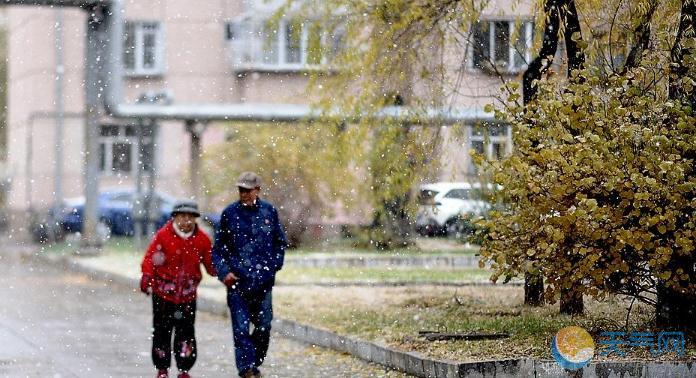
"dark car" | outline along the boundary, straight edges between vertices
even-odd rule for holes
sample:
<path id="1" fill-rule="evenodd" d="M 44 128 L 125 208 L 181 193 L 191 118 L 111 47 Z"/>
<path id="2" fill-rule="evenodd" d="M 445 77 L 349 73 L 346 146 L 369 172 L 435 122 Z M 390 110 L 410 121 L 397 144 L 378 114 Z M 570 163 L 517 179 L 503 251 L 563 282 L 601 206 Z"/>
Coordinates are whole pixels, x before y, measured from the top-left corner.
<path id="1" fill-rule="evenodd" d="M 212 213 L 201 214 L 201 218 L 203 222 L 201 223 L 205 230 L 209 235 L 212 238 L 214 235 L 215 230 L 217 230 L 220 224 L 220 218 L 221 214 L 218 212 Z"/>
<path id="2" fill-rule="evenodd" d="M 99 218 L 98 233 L 107 235 L 121 235 L 130 236 L 134 234 L 135 226 L 134 207 L 136 194 L 134 190 L 121 189 L 102 192 L 98 197 L 98 214 Z M 59 214 L 55 217 L 65 233 L 82 232 L 83 216 L 85 202 L 84 198 L 66 199 L 60 208 Z M 155 192 L 155 207 L 158 213 L 154 216 L 157 229 L 163 226 L 170 217 L 170 213 L 176 200 L 175 198 L 163 193 Z M 49 217 L 54 215 L 50 212 Z"/>

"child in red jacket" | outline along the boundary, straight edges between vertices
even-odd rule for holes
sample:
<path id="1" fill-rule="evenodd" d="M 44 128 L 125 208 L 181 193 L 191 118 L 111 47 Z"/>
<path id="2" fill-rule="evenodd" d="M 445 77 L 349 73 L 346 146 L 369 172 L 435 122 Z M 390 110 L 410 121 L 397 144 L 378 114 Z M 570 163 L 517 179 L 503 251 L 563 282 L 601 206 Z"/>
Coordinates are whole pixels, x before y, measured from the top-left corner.
<path id="1" fill-rule="evenodd" d="M 196 225 L 196 218 L 200 216 L 197 206 L 194 202 L 182 202 L 175 205 L 171 214 L 173 218 L 157 232 L 142 260 L 142 278 L 140 284 L 141 291 L 148 295 L 152 293 L 153 311 L 153 333 L 152 360 L 158 371 L 157 378 L 167 378 L 171 360 L 172 333 L 174 333 L 174 354 L 179 373 L 178 378 L 190 378 L 188 372 L 195 363 L 197 353 L 194 326 L 195 320 L 197 287 L 202 277 L 200 266 L 202 262 L 208 274 L 215 277 L 216 273 L 212 263 L 210 238 Z"/>

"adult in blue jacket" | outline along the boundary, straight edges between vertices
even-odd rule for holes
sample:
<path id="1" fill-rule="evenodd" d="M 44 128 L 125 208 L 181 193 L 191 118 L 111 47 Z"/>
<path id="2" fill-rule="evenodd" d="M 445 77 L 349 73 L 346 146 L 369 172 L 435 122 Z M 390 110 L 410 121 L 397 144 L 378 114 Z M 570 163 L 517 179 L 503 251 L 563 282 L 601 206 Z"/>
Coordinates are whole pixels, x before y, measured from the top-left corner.
<path id="1" fill-rule="evenodd" d="M 269 346 L 272 316 L 272 289 L 277 271 L 282 268 L 286 243 L 285 235 L 280 224 L 277 210 L 269 203 L 260 199 L 261 178 L 253 172 L 244 172 L 238 177 L 239 200 L 229 205 L 222 213 L 212 253 L 213 261 L 219 278 L 227 287 L 227 300 L 230 310 L 235 350 L 235 358 L 239 376 L 247 378 L 260 376 L 259 367 L 264 360 Z M 254 332 L 250 334 L 250 323 L 254 325 Z"/>

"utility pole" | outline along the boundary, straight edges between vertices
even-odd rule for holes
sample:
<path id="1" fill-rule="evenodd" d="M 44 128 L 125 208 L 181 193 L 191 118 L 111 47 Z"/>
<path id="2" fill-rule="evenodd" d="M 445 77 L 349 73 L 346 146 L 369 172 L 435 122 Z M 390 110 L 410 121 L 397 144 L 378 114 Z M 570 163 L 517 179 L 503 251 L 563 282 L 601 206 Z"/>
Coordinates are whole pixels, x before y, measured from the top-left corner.
<path id="1" fill-rule="evenodd" d="M 185 125 L 186 131 L 190 133 L 191 142 L 190 147 L 190 193 L 202 208 L 206 207 L 202 204 L 205 197 L 201 178 L 201 168 L 202 146 L 201 141 L 203 133 L 207 127 L 206 123 L 198 122 L 194 120 L 187 120 Z"/>
<path id="2" fill-rule="evenodd" d="M 138 119 L 136 132 L 138 140 L 138 153 L 136 169 L 136 191 L 133 202 L 134 232 L 135 245 L 138 249 L 142 249 L 143 245 L 144 217 L 145 214 L 143 204 L 144 204 L 143 191 L 143 176 L 145 165 L 146 154 L 144 149 L 145 147 L 145 123 L 143 119 Z"/>
<path id="3" fill-rule="evenodd" d="M 159 216 L 159 211 L 154 193 L 155 189 L 155 134 L 157 126 L 155 120 L 144 119 L 140 119 L 137 126 L 138 144 L 138 159 L 136 179 L 136 194 L 134 200 L 134 232 L 135 242 L 138 247 L 143 247 L 145 243 L 143 239 L 144 234 L 150 235 L 154 231 L 150 224 L 156 221 Z M 147 192 L 143 192 L 147 184 Z"/>
<path id="4" fill-rule="evenodd" d="M 144 203 L 146 224 L 146 234 L 149 240 L 152 238 L 157 230 L 156 227 L 156 223 L 160 215 L 160 205 L 156 197 L 156 175 L 157 169 L 156 154 L 157 148 L 156 143 L 159 125 L 156 119 L 152 119 L 148 121 L 149 126 L 148 130 L 149 138 L 149 144 L 146 140 L 146 147 L 150 153 L 149 160 L 150 168 L 149 166 L 147 192 Z"/>
<path id="5" fill-rule="evenodd" d="M 101 248 L 102 242 L 97 235 L 98 211 L 99 179 L 98 154 L 99 147 L 98 142 L 99 132 L 101 79 L 100 74 L 103 70 L 105 58 L 102 54 L 105 41 L 104 35 L 105 19 L 108 9 L 102 5 L 95 5 L 88 9 L 86 55 L 85 88 L 86 121 L 85 130 L 85 172 L 84 176 L 85 194 L 85 206 L 83 216 L 83 225 L 81 245 L 81 253 L 93 253 Z"/>
<path id="6" fill-rule="evenodd" d="M 58 7 L 55 11 L 55 53 L 56 59 L 55 94 L 56 120 L 55 156 L 54 165 L 55 172 L 54 181 L 54 204 L 53 219 L 51 220 L 50 230 L 54 230 L 62 225 L 57 224 L 60 210 L 62 206 L 63 198 L 63 164 L 64 116 L 63 81 L 64 76 L 63 41 L 63 9 Z"/>

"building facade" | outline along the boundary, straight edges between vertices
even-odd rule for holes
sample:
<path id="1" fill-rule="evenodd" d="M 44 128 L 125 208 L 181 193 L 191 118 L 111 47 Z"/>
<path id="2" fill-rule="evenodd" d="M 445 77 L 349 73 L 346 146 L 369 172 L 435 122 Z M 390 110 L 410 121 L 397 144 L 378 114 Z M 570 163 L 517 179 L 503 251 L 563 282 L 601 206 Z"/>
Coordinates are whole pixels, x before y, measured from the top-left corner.
<path id="1" fill-rule="evenodd" d="M 313 37 L 310 24 L 287 20 L 269 23 L 280 1 L 246 0 L 130 0 L 125 2 L 124 52 L 122 57 L 125 74 L 123 93 L 126 102 L 133 103 L 155 96 L 162 101 L 175 104 L 208 103 L 232 103 L 309 104 L 307 95 L 308 69 L 327 58 L 311 54 Z M 9 6 L 6 10 L 8 41 L 8 144 L 7 165 L 12 184 L 7 201 L 11 211 L 20 215 L 28 209 L 44 209 L 55 201 L 58 185 L 63 198 L 81 196 L 83 191 L 85 120 L 84 69 L 86 18 L 84 10 Z M 479 47 L 468 52 L 466 62 L 453 62 L 453 70 L 466 75 L 460 96 L 450 102 L 459 107 L 481 109 L 499 89 L 500 81 L 488 73 L 490 61 L 509 75 L 519 74 L 528 60 L 534 28 L 530 18 L 521 15 L 519 6 L 513 14 L 506 14 L 504 0 L 493 4 L 485 19 L 475 26 L 474 41 Z M 162 121 L 155 142 L 154 155 L 144 157 L 143 168 L 157 172 L 157 188 L 178 197 L 193 195 L 188 186 L 191 138 L 183 122 Z M 99 127 L 100 188 L 133 187 L 138 164 L 137 123 L 104 117 Z M 494 156 L 501 156 L 512 149 L 510 130 L 505 125 L 491 128 L 467 128 L 462 134 L 444 131 L 445 147 L 438 179 L 449 181 L 476 176 L 467 151 L 472 149 Z M 227 123 L 210 123 L 202 135 L 203 149 L 224 140 Z M 331 36 L 336 49 L 340 48 L 342 34 Z M 57 161 L 62 161 L 60 180 L 56 179 Z M 59 112 L 62 116 L 62 137 L 58 134 Z M 521 17 L 529 21 L 516 22 Z"/>

